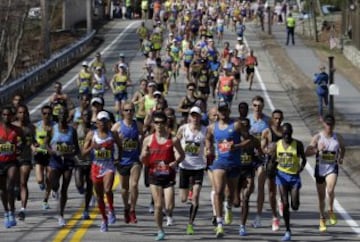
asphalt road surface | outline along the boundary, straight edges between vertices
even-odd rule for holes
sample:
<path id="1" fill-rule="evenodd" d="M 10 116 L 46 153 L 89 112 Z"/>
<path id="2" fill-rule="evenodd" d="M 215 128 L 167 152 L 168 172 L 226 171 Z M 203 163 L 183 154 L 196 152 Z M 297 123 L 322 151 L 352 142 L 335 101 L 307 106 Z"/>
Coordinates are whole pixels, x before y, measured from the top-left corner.
<path id="1" fill-rule="evenodd" d="M 36 184 L 33 170 L 29 182 L 29 198 L 26 221 L 18 221 L 17 226 L 7 229 L 0 227 L 0 241 L 148 241 L 153 241 L 157 231 L 153 217 L 148 211 L 150 196 L 149 189 L 144 186 L 141 177 L 137 210 L 138 224 L 124 224 L 123 219 L 123 206 L 118 188 L 114 197 L 116 214 L 118 219 L 115 225 L 110 225 L 108 233 L 100 233 L 99 228 L 101 220 L 95 207 L 91 213 L 91 220 L 85 221 L 81 220 L 83 198 L 76 190 L 73 179 L 69 189 L 68 201 L 65 213 L 67 224 L 64 228 L 59 228 L 57 221 L 57 202 L 49 199 L 51 209 L 46 211 L 42 210 L 42 193 Z M 340 173 L 336 190 L 336 199 L 335 206 L 339 224 L 333 227 L 328 227 L 328 232 L 322 234 L 318 230 L 319 215 L 317 209 L 317 198 L 313 176 L 314 159 L 310 158 L 302 175 L 301 203 L 299 211 L 291 213 L 292 237 L 293 241 L 360 241 L 360 235 L 360 202 L 359 189 L 345 175 Z M 256 35 L 256 28 L 250 25 L 246 32 L 246 41 L 254 50 L 259 62 L 252 91 L 248 91 L 248 85 L 241 82 L 238 99 L 233 102 L 232 112 L 236 116 L 236 105 L 243 100 L 249 102 L 254 95 L 262 95 L 266 101 L 264 112 L 270 114 L 275 107 L 283 110 L 285 114 L 285 121 L 293 123 L 295 137 L 303 141 L 306 146 L 310 141 L 310 133 L 296 111 L 289 97 L 280 84 L 269 57 L 261 42 Z M 107 66 L 109 79 L 112 66 L 117 60 L 120 52 L 124 53 L 130 63 L 131 77 L 135 84 L 144 74 L 142 68 L 144 64 L 144 59 L 138 51 L 138 40 L 135 32 L 140 23 L 139 21 L 130 21 L 116 20 L 111 22 L 99 33 L 105 37 L 105 41 L 100 48 Z M 170 241 L 202 241 L 215 240 L 215 233 L 211 224 L 210 185 L 206 176 L 201 194 L 199 211 L 195 223 L 195 235 L 186 235 L 186 227 L 188 218 L 189 204 L 181 204 L 178 189 L 176 189 L 176 204 L 174 212 L 175 225 L 171 227 L 165 227 L 166 239 Z M 284 231 L 283 220 L 279 232 L 271 232 L 271 219 L 270 208 L 266 198 L 261 228 L 252 228 L 251 224 L 255 216 L 256 206 L 256 188 L 254 193 L 251 197 L 249 218 L 247 223 L 248 237 L 240 237 L 238 233 L 240 218 L 240 208 L 233 208 L 233 223 L 225 226 L 225 236 L 222 241 L 246 240 L 251 241 L 280 241 Z M 48 102 L 48 98 L 53 91 L 53 85 L 49 86 L 28 102 L 33 121 L 40 118 L 39 108 Z M 80 63 L 59 79 L 72 100 L 76 100 L 75 78 L 81 67 Z M 167 98 L 171 107 L 176 107 L 181 97 L 185 95 L 185 80 L 181 79 L 172 84 Z M 230 42 L 234 47 L 236 36 L 232 33 L 225 31 L 225 40 Z M 106 104 L 111 109 L 113 105 L 113 98 L 109 90 L 106 99 Z M 134 86 L 129 90 L 131 94 L 138 86 Z M 91 61 L 94 54 L 86 60 Z M 21 203 L 17 202 L 18 209 Z"/>

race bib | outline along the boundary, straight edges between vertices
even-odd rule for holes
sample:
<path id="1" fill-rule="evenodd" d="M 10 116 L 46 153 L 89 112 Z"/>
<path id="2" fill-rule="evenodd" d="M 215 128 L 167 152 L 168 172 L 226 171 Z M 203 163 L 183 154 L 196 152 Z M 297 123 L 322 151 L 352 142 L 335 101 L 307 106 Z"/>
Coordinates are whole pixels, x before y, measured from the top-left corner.
<path id="1" fill-rule="evenodd" d="M 186 142 L 184 152 L 185 150 L 185 153 L 191 156 L 198 156 L 200 153 L 200 144 L 193 142 Z"/>
<path id="2" fill-rule="evenodd" d="M 218 147 L 219 153 L 226 153 L 230 151 L 232 146 L 234 142 L 231 140 L 225 140 L 227 139 L 223 140 L 218 143 Z"/>
<path id="3" fill-rule="evenodd" d="M 320 154 L 321 162 L 321 163 L 332 164 L 336 162 L 336 152 L 327 151 L 323 151 L 321 155 Z"/>
<path id="4" fill-rule="evenodd" d="M 3 155 L 10 155 L 15 153 L 15 147 L 16 149 L 15 145 L 8 142 L 7 143 L 1 144 L 0 145 L 0 154 Z"/>
<path id="5" fill-rule="evenodd" d="M 74 152 L 74 146 L 72 145 L 70 145 L 64 142 L 58 142 L 56 145 L 56 151 L 62 155 L 66 155 L 73 154 Z"/>
<path id="6" fill-rule="evenodd" d="M 138 147 L 138 142 L 137 140 L 129 139 L 125 139 L 123 142 L 123 150 L 126 151 L 132 151 L 137 149 Z"/>
<path id="7" fill-rule="evenodd" d="M 278 161 L 280 166 L 284 168 L 290 168 L 294 166 L 294 162 L 293 155 L 292 153 L 288 153 L 284 152 L 285 153 L 279 153 Z"/>
<path id="8" fill-rule="evenodd" d="M 169 176 L 170 174 L 170 168 L 168 164 L 167 164 L 163 161 L 156 161 L 155 164 L 155 170 L 154 174 L 157 176 Z"/>
<path id="9" fill-rule="evenodd" d="M 111 150 L 103 149 L 96 149 L 94 153 L 95 159 L 100 160 L 111 159 Z"/>
<path id="10" fill-rule="evenodd" d="M 243 153 L 241 156 L 241 160 L 242 164 L 250 164 L 252 162 L 252 158 L 251 155 L 246 154 L 248 153 Z"/>

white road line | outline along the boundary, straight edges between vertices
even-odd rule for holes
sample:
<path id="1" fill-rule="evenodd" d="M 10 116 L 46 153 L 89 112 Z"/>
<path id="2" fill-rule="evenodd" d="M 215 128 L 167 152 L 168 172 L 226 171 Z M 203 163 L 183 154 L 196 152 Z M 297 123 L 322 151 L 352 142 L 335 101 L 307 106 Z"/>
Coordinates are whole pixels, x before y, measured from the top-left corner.
<path id="1" fill-rule="evenodd" d="M 101 53 L 102 55 L 110 49 L 126 32 L 126 31 L 134 25 L 138 23 L 139 23 L 139 21 L 135 21 L 129 25 L 113 40 Z M 39 104 L 32 109 L 30 110 L 30 114 L 33 114 L 43 106 L 49 103 L 49 97 L 48 97 L 45 99 Z M 63 86 L 63 88 L 64 90 L 74 82 L 78 76 L 76 73 L 69 81 L 67 81 Z M 89 63 L 91 64 L 94 60 L 93 60 Z"/>
<path id="2" fill-rule="evenodd" d="M 334 207 L 338 214 L 340 214 L 343 219 L 349 226 L 357 235 L 359 238 L 360 236 L 360 227 L 357 223 L 342 206 L 339 201 L 335 198 L 334 203 Z M 256 66 L 255 68 L 255 74 L 258 80 L 262 90 L 267 103 L 268 103 L 271 110 L 273 111 L 275 108 L 269 94 L 268 93 L 266 86 Z M 313 175 L 314 173 L 313 167 L 308 163 L 306 165 L 306 169 L 312 179 L 315 181 L 315 179 Z M 244 36 L 244 41 L 245 45 L 249 48 L 249 44 Z"/>

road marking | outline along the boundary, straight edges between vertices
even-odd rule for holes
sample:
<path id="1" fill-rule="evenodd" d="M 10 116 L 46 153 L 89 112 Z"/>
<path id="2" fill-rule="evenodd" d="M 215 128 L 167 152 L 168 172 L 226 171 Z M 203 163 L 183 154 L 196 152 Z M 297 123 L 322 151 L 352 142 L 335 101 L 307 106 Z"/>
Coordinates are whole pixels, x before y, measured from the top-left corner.
<path id="1" fill-rule="evenodd" d="M 81 241 L 84 236 L 85 236 L 86 232 L 91 225 L 93 224 L 98 213 L 98 209 L 97 208 L 93 208 L 90 213 L 90 219 L 88 220 L 84 220 L 80 228 L 78 229 L 77 230 L 72 237 L 71 236 L 70 242 L 77 242 Z"/>
<path id="2" fill-rule="evenodd" d="M 334 207 L 338 214 L 342 215 L 341 216 L 344 220 L 355 233 L 359 236 L 360 236 L 360 227 L 357 223 L 342 206 L 339 201 L 335 198 L 334 201 Z M 255 69 L 255 74 L 258 80 L 266 100 L 269 105 L 270 109 L 273 111 L 275 108 L 269 94 L 268 93 L 266 86 L 256 66 Z M 310 176 L 315 182 L 315 178 L 313 176 L 313 169 L 311 165 L 307 162 L 306 167 L 306 169 Z M 244 36 L 244 41 L 245 45 L 249 48 L 249 44 Z"/>
<path id="3" fill-rule="evenodd" d="M 126 32 L 126 31 L 134 25 L 139 23 L 139 21 L 135 21 L 129 25 L 113 40 L 101 53 L 103 55 L 106 51 L 107 53 L 108 49 L 112 47 Z M 48 97 L 41 102 L 41 103 L 36 106 L 31 110 L 30 111 L 30 115 L 33 114 L 43 106 L 49 103 L 49 97 Z M 77 74 L 63 85 L 63 90 L 64 90 L 74 82 L 78 76 L 78 74 Z M 94 60 L 93 60 L 89 63 L 91 64 Z"/>
<path id="4" fill-rule="evenodd" d="M 64 240 L 70 232 L 73 227 L 77 224 L 81 217 L 83 208 L 81 208 L 69 219 L 67 225 L 60 229 L 60 230 L 57 234 L 53 240 L 53 242 L 60 242 L 64 241 Z"/>

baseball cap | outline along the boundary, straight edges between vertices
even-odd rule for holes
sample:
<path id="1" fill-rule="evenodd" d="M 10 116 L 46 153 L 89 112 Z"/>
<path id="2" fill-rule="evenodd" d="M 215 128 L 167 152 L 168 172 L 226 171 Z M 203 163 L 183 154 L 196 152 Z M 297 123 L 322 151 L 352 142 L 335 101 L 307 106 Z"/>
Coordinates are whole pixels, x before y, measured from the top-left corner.
<path id="1" fill-rule="evenodd" d="M 97 68 L 96 66 L 96 71 L 102 70 L 102 67 L 98 66 Z"/>
<path id="2" fill-rule="evenodd" d="M 155 82 L 150 82 L 146 85 L 149 87 L 152 86 L 156 87 L 157 86 Z"/>
<path id="3" fill-rule="evenodd" d="M 323 120 L 325 121 L 323 122 L 329 125 L 334 125 L 335 123 L 335 119 L 333 115 L 328 114 L 328 115 L 325 116 Z"/>
<path id="4" fill-rule="evenodd" d="M 104 111 L 100 111 L 97 115 L 97 120 L 104 120 L 102 119 L 110 120 L 110 116 L 109 116 L 108 112 Z"/>
<path id="5" fill-rule="evenodd" d="M 88 62 L 84 61 L 82 62 L 82 66 L 84 66 L 88 67 L 88 65 L 89 67 Z"/>
<path id="6" fill-rule="evenodd" d="M 200 115 L 202 115 L 202 113 L 199 107 L 195 106 L 191 108 L 190 111 L 190 115 L 192 113 L 196 113 Z"/>
<path id="7" fill-rule="evenodd" d="M 120 57 L 125 57 L 124 53 L 120 53 L 119 56 Z"/>
<path id="8" fill-rule="evenodd" d="M 100 57 L 101 55 L 100 51 L 99 53 L 98 51 L 96 54 L 96 57 Z"/>
<path id="9" fill-rule="evenodd" d="M 91 105 L 95 104 L 93 103 L 98 103 L 102 105 L 103 105 L 103 100 L 102 99 L 98 97 L 95 97 L 91 99 Z"/>
<path id="10" fill-rule="evenodd" d="M 243 38 L 241 37 L 237 37 L 238 42 L 239 40 L 243 40 Z"/>
<path id="11" fill-rule="evenodd" d="M 156 91 L 152 94 L 155 96 L 158 95 L 162 96 L 162 93 L 160 91 Z"/>

